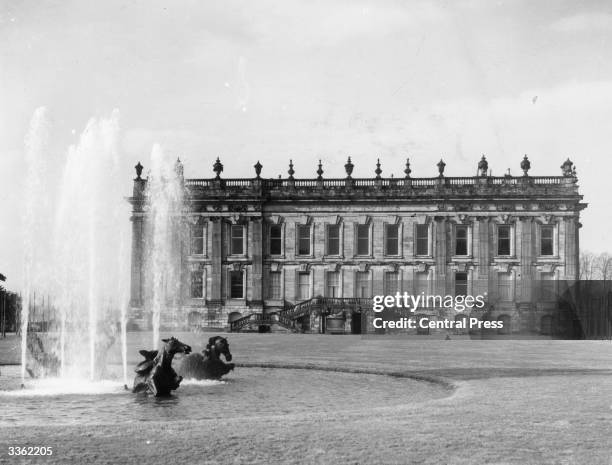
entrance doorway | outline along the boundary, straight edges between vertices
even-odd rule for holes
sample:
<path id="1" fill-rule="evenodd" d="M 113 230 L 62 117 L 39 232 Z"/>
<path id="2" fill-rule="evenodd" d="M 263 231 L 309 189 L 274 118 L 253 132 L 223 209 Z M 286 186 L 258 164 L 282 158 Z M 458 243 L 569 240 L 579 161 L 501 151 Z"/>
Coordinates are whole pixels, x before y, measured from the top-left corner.
<path id="1" fill-rule="evenodd" d="M 362 313 L 360 312 L 353 311 L 351 314 L 351 334 L 361 334 L 362 332 Z"/>

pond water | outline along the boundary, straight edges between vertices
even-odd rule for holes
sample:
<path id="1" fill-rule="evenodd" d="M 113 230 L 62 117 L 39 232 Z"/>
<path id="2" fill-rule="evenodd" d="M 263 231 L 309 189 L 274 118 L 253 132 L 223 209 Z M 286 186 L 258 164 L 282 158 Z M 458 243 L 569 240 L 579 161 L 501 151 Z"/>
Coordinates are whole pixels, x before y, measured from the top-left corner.
<path id="1" fill-rule="evenodd" d="M 25 389 L 20 389 L 19 366 L 3 366 L 0 378 L 0 403 L 3 407 L 0 425 L 5 426 L 98 424 L 133 423 L 154 421 L 199 420 L 219 418 L 279 415 L 304 412 L 360 410 L 421 402 L 448 395 L 448 390 L 436 384 L 389 376 L 358 373 L 331 372 L 315 370 L 264 368 L 238 368 L 223 381 L 207 381 L 185 380 L 170 398 L 155 398 L 140 394 L 136 395 L 124 389 L 123 383 L 117 380 L 95 382 L 62 379 L 28 380 Z M 118 373 L 121 367 L 115 367 Z"/>

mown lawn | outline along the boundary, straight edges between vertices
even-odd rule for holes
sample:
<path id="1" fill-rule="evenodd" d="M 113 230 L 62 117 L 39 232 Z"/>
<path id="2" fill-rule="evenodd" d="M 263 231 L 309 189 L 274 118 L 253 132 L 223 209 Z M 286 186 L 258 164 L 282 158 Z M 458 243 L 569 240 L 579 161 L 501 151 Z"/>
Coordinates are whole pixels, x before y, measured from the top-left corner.
<path id="1" fill-rule="evenodd" d="M 41 425 L 24 432 L 2 422 L 0 445 L 6 437 L 10 442 L 27 440 L 28 444 L 54 444 L 59 454 L 43 463 L 90 462 L 123 463 L 127 461 L 149 463 L 394 463 L 468 464 L 495 463 L 530 464 L 612 464 L 612 344 L 607 341 L 501 340 L 435 340 L 423 338 L 409 340 L 385 337 L 363 339 L 358 336 L 259 334 L 229 334 L 229 339 L 235 363 L 249 365 L 270 365 L 278 367 L 315 367 L 401 374 L 443 380 L 455 386 L 446 398 L 410 403 L 410 394 L 388 405 L 364 405 L 356 411 L 339 413 L 331 406 L 327 410 L 280 415 L 271 404 L 269 416 L 253 415 L 246 409 L 242 415 L 210 421 L 188 421 L 172 417 L 165 422 L 143 423 L 136 428 L 121 424 L 100 426 L 86 431 L 81 428 Z M 150 347 L 150 333 L 130 333 L 128 350 L 130 367 L 138 361 L 137 349 Z M 15 339 L 0 340 L 0 364 L 18 361 Z M 200 351 L 210 334 L 174 334 Z M 113 347 L 112 362 L 120 362 L 120 351 Z M 8 459 L 2 445 L 0 461 Z"/>

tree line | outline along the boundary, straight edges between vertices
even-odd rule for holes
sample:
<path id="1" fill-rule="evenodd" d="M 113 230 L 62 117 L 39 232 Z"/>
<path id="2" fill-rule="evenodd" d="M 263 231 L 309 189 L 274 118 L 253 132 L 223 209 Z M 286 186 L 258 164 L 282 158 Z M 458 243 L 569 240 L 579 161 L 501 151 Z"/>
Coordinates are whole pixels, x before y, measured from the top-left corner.
<path id="1" fill-rule="evenodd" d="M 612 255 L 606 252 L 596 254 L 589 251 L 583 251 L 580 253 L 579 272 L 579 280 L 600 280 L 605 281 L 612 280 Z"/>

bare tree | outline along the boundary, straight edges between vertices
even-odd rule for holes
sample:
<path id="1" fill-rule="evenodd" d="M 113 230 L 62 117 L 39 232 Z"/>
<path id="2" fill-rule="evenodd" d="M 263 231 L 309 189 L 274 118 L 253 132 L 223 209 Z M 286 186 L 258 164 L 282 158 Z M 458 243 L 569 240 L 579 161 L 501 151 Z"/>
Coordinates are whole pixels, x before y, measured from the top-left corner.
<path id="1" fill-rule="evenodd" d="M 593 279 L 595 256 L 592 252 L 586 251 L 581 251 L 579 259 L 579 280 L 589 280 Z"/>
<path id="2" fill-rule="evenodd" d="M 602 281 L 612 280 L 612 254 L 605 252 L 599 254 L 595 254 L 589 251 L 585 251 L 580 253 L 580 266 L 579 279 L 584 280 L 604 280 Z"/>
<path id="3" fill-rule="evenodd" d="M 594 279 L 599 279 L 605 281 L 612 279 L 612 256 L 608 253 L 604 252 L 596 257 L 595 264 L 594 263 L 596 278 Z"/>

